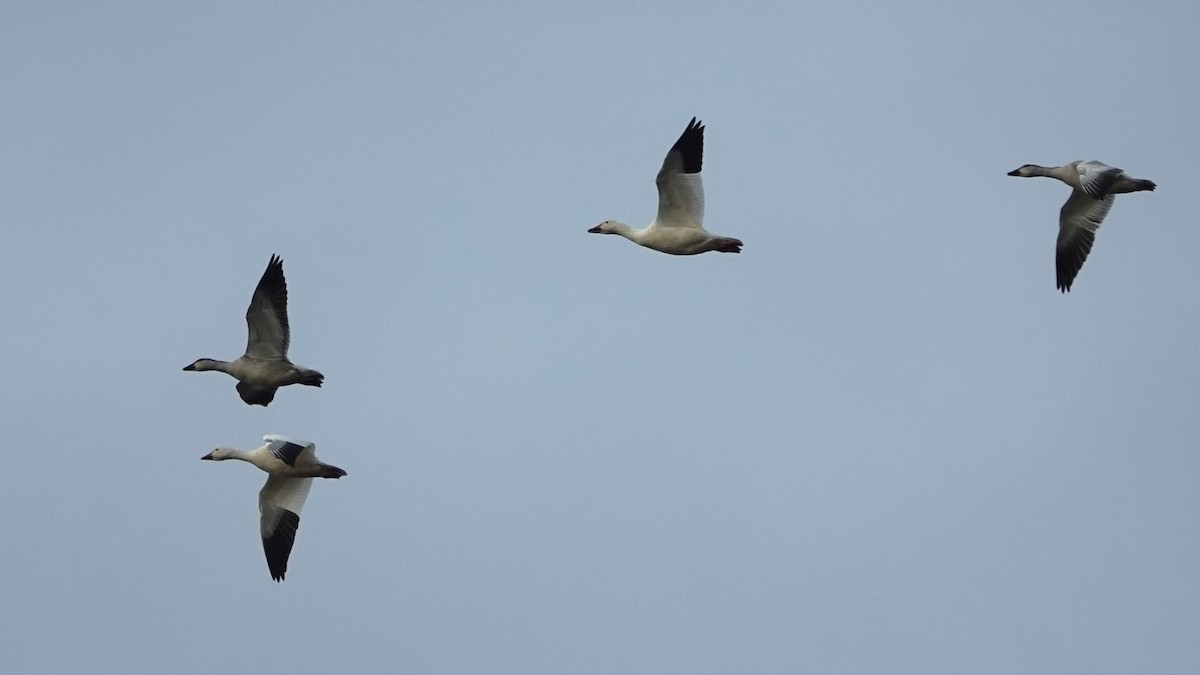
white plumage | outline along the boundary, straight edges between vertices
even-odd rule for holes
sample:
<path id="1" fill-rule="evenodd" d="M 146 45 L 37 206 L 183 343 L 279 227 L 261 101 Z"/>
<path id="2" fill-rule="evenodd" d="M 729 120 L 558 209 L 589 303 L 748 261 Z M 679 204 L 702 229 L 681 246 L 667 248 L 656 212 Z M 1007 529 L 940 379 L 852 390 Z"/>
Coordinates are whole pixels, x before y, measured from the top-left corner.
<path id="1" fill-rule="evenodd" d="M 265 555 L 272 578 L 279 582 L 284 579 L 299 522 L 299 517 L 311 488 L 312 477 L 335 478 L 347 475 L 343 469 L 318 461 L 314 444 L 277 435 L 268 435 L 263 437 L 266 444 L 252 450 L 243 450 L 221 447 L 201 458 L 207 460 L 237 459 L 251 463 L 269 474 L 268 479 L 259 494 L 260 529 Z"/>
<path id="2" fill-rule="evenodd" d="M 703 228 L 704 206 L 704 192 L 701 178 L 704 126 L 694 118 L 667 154 L 656 179 L 659 201 L 657 216 L 651 224 L 640 230 L 615 220 L 607 220 L 588 230 L 590 233 L 617 234 L 648 248 L 675 255 L 691 255 L 712 251 L 739 253 L 742 245 L 741 240 L 712 234 Z"/>

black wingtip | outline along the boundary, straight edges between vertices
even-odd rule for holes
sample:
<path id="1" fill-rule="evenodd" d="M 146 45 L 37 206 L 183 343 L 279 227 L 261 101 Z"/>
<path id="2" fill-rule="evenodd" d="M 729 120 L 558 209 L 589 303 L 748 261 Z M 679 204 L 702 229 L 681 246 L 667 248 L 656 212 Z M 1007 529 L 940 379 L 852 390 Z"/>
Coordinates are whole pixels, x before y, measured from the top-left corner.
<path id="1" fill-rule="evenodd" d="M 1074 267 L 1064 260 L 1060 259 L 1056 267 L 1056 286 L 1063 294 L 1070 292 L 1074 280 L 1082 266 L 1082 262 Z"/>
<path id="2" fill-rule="evenodd" d="M 261 277 L 255 291 L 263 290 L 271 292 L 272 294 L 281 290 L 286 294 L 286 282 L 283 270 L 283 262 L 280 256 L 276 254 L 272 254 L 268 264 Z"/>
<path id="3" fill-rule="evenodd" d="M 684 173 L 700 173 L 702 169 L 704 133 L 705 126 L 694 116 L 686 128 L 672 148 L 673 151 L 678 151 L 682 157 L 683 169 Z"/>
<path id="4" fill-rule="evenodd" d="M 1056 286 L 1061 292 L 1066 293 L 1070 291 L 1073 283 L 1084 265 L 1090 251 L 1092 242 L 1084 239 L 1075 249 L 1060 251 L 1056 259 Z"/>
<path id="5" fill-rule="evenodd" d="M 278 582 L 284 580 L 286 574 L 288 561 L 294 542 L 296 531 L 298 530 L 299 516 L 291 511 L 284 511 L 271 537 L 262 539 L 264 551 L 272 579 Z"/>
<path id="6" fill-rule="evenodd" d="M 273 286 L 284 282 L 283 262 L 280 256 L 276 254 L 272 254 L 271 258 L 260 280 L 260 286 L 267 283 Z"/>
<path id="7" fill-rule="evenodd" d="M 1057 288 L 1064 293 L 1069 292 L 1075 280 L 1085 263 L 1093 246 L 1095 236 L 1093 232 L 1083 229 L 1079 229 L 1064 239 L 1060 237 L 1057 247 L 1055 260 L 1056 266 Z"/>

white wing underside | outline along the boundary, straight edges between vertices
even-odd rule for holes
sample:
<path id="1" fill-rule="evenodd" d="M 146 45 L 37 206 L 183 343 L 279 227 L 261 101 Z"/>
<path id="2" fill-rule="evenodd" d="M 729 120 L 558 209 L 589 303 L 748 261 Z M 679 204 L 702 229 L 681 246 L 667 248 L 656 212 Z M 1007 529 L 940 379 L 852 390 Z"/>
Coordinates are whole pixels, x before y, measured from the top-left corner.
<path id="1" fill-rule="evenodd" d="M 259 495 L 260 517 L 260 529 L 262 538 L 271 538 L 285 510 L 299 516 L 307 499 L 313 478 L 288 478 L 271 475 L 267 480 Z"/>
<path id="2" fill-rule="evenodd" d="M 289 339 L 288 332 L 285 327 L 279 320 L 276 312 L 269 306 L 252 306 L 246 317 L 249 333 L 246 355 L 253 358 L 277 360 L 286 358 Z"/>
<path id="3" fill-rule="evenodd" d="M 685 227 L 703 229 L 704 203 L 704 194 L 700 173 L 682 173 L 682 161 L 672 151 L 668 156 L 656 179 L 659 196 L 659 206 L 654 225 L 658 227 Z"/>
<path id="4" fill-rule="evenodd" d="M 1063 242 L 1070 239 L 1080 230 L 1085 230 L 1092 233 L 1096 232 L 1109 212 L 1115 200 L 1114 195 L 1106 195 L 1101 199 L 1096 199 L 1080 190 L 1075 190 L 1060 211 L 1060 232 L 1059 241 Z"/>

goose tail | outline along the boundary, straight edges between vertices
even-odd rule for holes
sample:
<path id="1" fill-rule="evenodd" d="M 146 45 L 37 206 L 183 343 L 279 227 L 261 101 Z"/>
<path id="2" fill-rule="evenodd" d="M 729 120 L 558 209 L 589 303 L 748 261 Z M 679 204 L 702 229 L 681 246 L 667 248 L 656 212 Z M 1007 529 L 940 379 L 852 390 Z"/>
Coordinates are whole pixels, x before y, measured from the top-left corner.
<path id="1" fill-rule="evenodd" d="M 715 250 L 719 252 L 734 253 L 740 253 L 743 243 L 738 239 L 726 237 L 717 238 Z"/>
<path id="2" fill-rule="evenodd" d="M 322 387 L 324 377 L 320 372 L 313 370 L 307 370 L 302 373 L 303 377 L 299 380 L 299 384 L 307 386 Z"/>
<path id="3" fill-rule="evenodd" d="M 336 466 L 325 464 L 321 465 L 322 472 L 321 477 L 326 478 L 331 478 L 336 479 L 347 475 L 346 471 Z"/>

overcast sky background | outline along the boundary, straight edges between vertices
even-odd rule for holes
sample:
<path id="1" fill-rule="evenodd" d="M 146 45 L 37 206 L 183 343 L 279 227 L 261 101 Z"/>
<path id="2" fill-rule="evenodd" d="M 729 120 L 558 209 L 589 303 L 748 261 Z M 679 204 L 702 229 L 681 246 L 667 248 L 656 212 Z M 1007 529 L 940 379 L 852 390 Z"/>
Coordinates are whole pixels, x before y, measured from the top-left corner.
<path id="1" fill-rule="evenodd" d="M 1200 516 L 1197 132 L 1200 4 L 1184 3 L 609 3 L 584 9 L 561 3 L 6 3 L 0 13 L 0 334 L 5 464 L 0 479 L 0 664 L 6 672 L 825 673 L 1194 673 L 1200 665 Z M 745 241 L 743 254 L 675 258 L 585 230 L 608 217 L 642 226 L 655 215 L 654 173 L 692 115 L 706 122 L 707 228 Z M 349 477 L 313 485 L 285 582 L 271 582 L 258 536 L 256 494 L 265 476 L 248 464 L 199 462 L 216 445 L 253 448 L 267 432 L 307 438 Z M 285 387 L 268 409 L 243 405 L 228 375 L 180 371 L 197 357 L 236 358 L 245 346 L 244 308 L 272 252 L 286 261 L 294 361 L 327 375 L 324 388 Z M 1004 176 L 1022 163 L 1058 164 L 1095 158 L 1157 182 L 1158 191 L 1119 196 L 1070 295 L 1055 290 L 1054 244 L 1065 185 Z"/>

